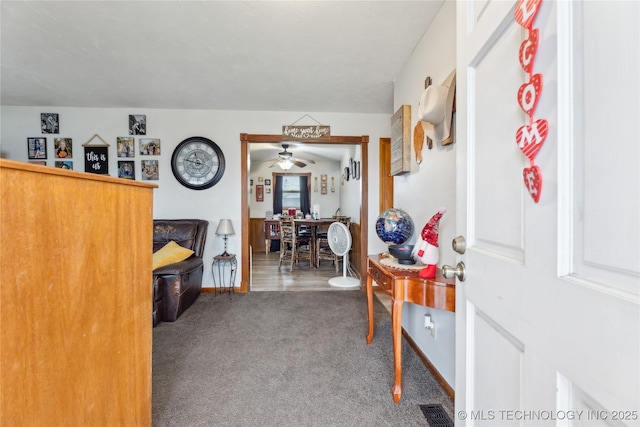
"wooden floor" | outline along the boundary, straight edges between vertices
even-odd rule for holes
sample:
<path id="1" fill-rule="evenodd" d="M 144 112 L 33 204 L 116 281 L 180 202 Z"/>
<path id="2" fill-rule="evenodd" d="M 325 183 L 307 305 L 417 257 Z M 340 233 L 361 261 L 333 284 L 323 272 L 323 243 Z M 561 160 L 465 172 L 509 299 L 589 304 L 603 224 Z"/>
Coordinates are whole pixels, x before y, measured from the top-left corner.
<path id="1" fill-rule="evenodd" d="M 321 261 L 319 269 L 310 268 L 308 262 L 302 262 L 291 271 L 288 264 L 284 264 L 278 269 L 279 252 L 272 252 L 268 254 L 261 252 L 252 252 L 252 266 L 251 291 L 341 291 L 345 289 L 330 286 L 328 280 L 333 277 L 342 276 L 342 263 L 336 273 L 335 268 L 329 261 Z M 386 307 L 390 310 L 390 298 L 383 291 L 374 293 Z"/>

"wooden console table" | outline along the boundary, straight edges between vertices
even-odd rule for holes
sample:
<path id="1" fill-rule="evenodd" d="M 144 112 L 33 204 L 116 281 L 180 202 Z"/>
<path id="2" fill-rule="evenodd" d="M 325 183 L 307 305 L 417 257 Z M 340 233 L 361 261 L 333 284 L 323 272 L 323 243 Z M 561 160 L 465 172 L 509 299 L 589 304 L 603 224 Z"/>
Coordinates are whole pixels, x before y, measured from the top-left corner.
<path id="1" fill-rule="evenodd" d="M 418 271 L 397 269 L 391 266 L 382 264 L 383 255 L 373 255 L 368 257 L 367 297 L 368 303 L 368 316 L 369 328 L 366 343 L 371 344 L 374 333 L 373 304 L 373 295 L 372 282 L 375 281 L 392 299 L 391 313 L 392 319 L 392 335 L 395 379 L 392 391 L 395 404 L 399 402 L 401 395 L 402 367 L 401 353 L 402 321 L 402 306 L 405 301 L 424 306 L 455 312 L 455 279 L 444 279 L 439 271 L 436 278 L 426 280 L 419 277 Z"/>

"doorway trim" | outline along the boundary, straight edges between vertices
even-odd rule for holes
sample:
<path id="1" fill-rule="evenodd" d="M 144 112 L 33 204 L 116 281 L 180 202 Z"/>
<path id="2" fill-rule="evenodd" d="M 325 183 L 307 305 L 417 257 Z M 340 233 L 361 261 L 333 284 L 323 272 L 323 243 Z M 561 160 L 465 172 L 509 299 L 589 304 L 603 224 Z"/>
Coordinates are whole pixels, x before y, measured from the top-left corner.
<path id="1" fill-rule="evenodd" d="M 241 230 L 241 284 L 239 293 L 249 293 L 251 272 L 249 230 L 249 222 L 250 218 L 249 205 L 249 143 L 282 143 L 282 135 L 254 134 L 240 133 L 241 149 Z M 330 140 L 318 142 L 312 141 L 303 141 L 304 144 L 320 144 L 361 145 L 361 180 L 360 237 L 358 258 L 360 266 L 362 277 L 366 273 L 368 245 L 368 148 L 369 136 L 331 136 Z M 364 289 L 362 283 L 360 289 Z"/>

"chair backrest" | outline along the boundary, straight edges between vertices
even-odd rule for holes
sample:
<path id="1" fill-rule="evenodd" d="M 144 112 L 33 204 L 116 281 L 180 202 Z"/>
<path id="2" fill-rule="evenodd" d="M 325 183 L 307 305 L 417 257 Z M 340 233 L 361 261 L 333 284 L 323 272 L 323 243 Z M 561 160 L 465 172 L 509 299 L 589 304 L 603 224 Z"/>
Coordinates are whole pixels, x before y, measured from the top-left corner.
<path id="1" fill-rule="evenodd" d="M 153 239 L 153 250 L 154 252 L 161 248 L 170 241 L 174 241 L 181 246 L 194 251 L 194 255 L 199 257 L 203 256 L 208 226 L 208 221 L 195 219 L 178 219 L 174 220 L 154 220 Z"/>
<path id="2" fill-rule="evenodd" d="M 282 241 L 288 241 L 290 242 L 295 240 L 295 224 L 292 218 L 288 217 L 282 217 L 280 220 L 280 236 Z"/>

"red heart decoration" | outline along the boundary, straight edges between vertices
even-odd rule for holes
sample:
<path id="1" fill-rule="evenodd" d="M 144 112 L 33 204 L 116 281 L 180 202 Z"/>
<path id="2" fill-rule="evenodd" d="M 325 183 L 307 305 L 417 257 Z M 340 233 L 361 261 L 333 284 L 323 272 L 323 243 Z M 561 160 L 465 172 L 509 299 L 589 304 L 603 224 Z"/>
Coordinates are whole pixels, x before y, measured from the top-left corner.
<path id="1" fill-rule="evenodd" d="M 529 82 L 520 86 L 517 96 L 519 105 L 530 118 L 535 110 L 542 90 L 542 74 L 536 74 L 531 77 Z"/>
<path id="2" fill-rule="evenodd" d="M 521 65 L 525 72 L 531 73 L 539 42 L 539 29 L 530 29 L 528 38 L 523 41 L 519 49 L 519 60 Z"/>
<path id="3" fill-rule="evenodd" d="M 530 195 L 533 199 L 535 203 L 538 203 L 541 194 L 542 182 L 542 177 L 540 169 L 536 164 L 530 167 L 523 170 L 523 176 L 525 185 Z"/>
<path id="4" fill-rule="evenodd" d="M 521 150 L 530 161 L 532 162 L 546 139 L 548 132 L 548 122 L 544 119 L 538 119 L 530 125 L 524 125 L 519 128 L 516 133 L 516 142 Z"/>
<path id="5" fill-rule="evenodd" d="M 542 0 L 518 0 L 515 7 L 514 16 L 516 21 L 523 27 L 527 29 L 531 28 L 533 21 L 539 9 L 540 4 Z"/>

